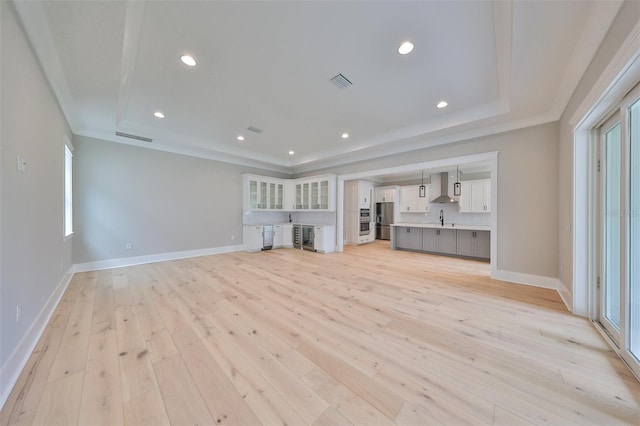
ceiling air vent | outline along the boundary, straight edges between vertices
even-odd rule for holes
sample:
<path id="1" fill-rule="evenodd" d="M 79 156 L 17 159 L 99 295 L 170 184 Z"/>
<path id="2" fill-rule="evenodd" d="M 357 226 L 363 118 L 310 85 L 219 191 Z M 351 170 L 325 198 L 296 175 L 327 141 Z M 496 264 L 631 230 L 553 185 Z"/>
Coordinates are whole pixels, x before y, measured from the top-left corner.
<path id="1" fill-rule="evenodd" d="M 252 126 L 250 126 L 246 129 L 248 130 L 258 134 L 262 132 L 263 132 L 263 130 Z"/>
<path id="2" fill-rule="evenodd" d="M 151 143 L 153 139 L 145 137 L 116 131 L 115 133 L 117 136 L 124 137 L 141 141 L 147 142 Z"/>
<path id="3" fill-rule="evenodd" d="M 344 75 L 340 73 L 330 79 L 331 82 L 339 88 L 342 89 L 349 87 L 353 83 L 348 79 L 344 76 Z"/>

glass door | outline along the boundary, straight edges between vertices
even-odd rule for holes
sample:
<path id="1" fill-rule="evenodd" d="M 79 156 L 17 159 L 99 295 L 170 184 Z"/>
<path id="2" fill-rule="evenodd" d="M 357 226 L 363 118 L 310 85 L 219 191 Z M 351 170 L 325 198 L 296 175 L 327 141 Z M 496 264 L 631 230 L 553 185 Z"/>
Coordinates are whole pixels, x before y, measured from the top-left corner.
<path id="1" fill-rule="evenodd" d="M 621 286 L 622 270 L 621 258 L 622 240 L 621 236 L 622 190 L 621 128 L 621 124 L 617 114 L 602 127 L 601 171 L 602 206 L 601 267 L 600 284 L 601 288 L 600 307 L 600 322 L 614 338 L 618 338 L 620 331 Z"/>
<path id="2" fill-rule="evenodd" d="M 621 356 L 636 374 L 640 376 L 640 85 L 623 99 L 619 106 L 619 111 L 600 128 L 600 199 L 601 203 L 600 216 L 600 274 L 598 278 L 598 320 L 616 345 Z"/>
<path id="3" fill-rule="evenodd" d="M 629 195 L 630 212 L 629 217 L 629 275 L 628 279 L 629 287 L 626 297 L 629 315 L 628 336 L 628 349 L 635 363 L 631 363 L 636 373 L 640 376 L 640 96 L 634 99 L 629 109 L 629 159 Z"/>

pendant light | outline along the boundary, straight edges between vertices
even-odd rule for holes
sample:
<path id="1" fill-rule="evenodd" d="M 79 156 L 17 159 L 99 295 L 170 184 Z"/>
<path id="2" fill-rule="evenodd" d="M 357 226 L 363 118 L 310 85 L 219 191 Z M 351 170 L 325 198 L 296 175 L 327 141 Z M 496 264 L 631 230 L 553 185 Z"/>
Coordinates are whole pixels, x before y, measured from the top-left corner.
<path id="1" fill-rule="evenodd" d="M 420 186 L 419 187 L 419 197 L 421 198 L 425 198 L 426 196 L 426 187 L 424 184 L 424 171 L 422 171 L 422 182 Z"/>
<path id="2" fill-rule="evenodd" d="M 459 181 L 459 169 L 457 165 L 456 181 L 454 184 L 454 196 L 460 196 L 461 194 L 461 184 Z"/>

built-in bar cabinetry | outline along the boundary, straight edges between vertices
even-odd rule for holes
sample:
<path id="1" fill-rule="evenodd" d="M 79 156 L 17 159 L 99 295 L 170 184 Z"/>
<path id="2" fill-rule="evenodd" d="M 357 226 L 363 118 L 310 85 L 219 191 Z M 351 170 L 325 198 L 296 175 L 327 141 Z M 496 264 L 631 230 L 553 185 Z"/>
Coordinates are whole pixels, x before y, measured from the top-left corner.
<path id="1" fill-rule="evenodd" d="M 484 259 L 490 259 L 490 231 L 484 230 L 454 229 L 450 229 L 439 227 L 399 226 L 394 226 L 392 232 L 392 248 L 398 249 L 447 255 Z"/>
<path id="2" fill-rule="evenodd" d="M 254 211 L 336 211 L 336 175 L 325 175 L 307 178 L 295 179 L 281 179 L 249 174 L 243 174 L 243 210 Z"/>

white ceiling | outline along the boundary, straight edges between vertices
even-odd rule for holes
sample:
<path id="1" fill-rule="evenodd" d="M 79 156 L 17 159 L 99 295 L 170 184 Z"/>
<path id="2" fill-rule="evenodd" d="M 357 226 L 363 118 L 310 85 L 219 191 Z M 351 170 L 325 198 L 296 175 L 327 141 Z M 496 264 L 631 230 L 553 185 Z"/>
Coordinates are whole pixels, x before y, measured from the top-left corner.
<path id="1" fill-rule="evenodd" d="M 294 173 L 458 140 L 474 136 L 557 120 L 620 7 L 621 1 L 367 1 L 254 2 L 192 1 L 15 1 L 15 6 L 74 133 L 116 141 Z M 341 72 L 354 83 L 343 91 L 330 83 L 328 79 Z M 115 130 L 153 138 L 149 144 L 115 136 Z M 403 57 L 395 48 L 407 38 L 415 43 L 415 51 Z M 178 60 L 186 52 L 194 56 L 199 64 L 192 69 Z M 443 110 L 434 106 L 444 98 L 450 105 Z M 259 135 L 246 130 L 248 125 L 264 129 Z M 167 117 L 161 120 L 152 115 L 161 110 Z M 352 135 L 346 141 L 340 137 L 344 131 Z M 242 133 L 245 142 L 235 140 Z"/>

